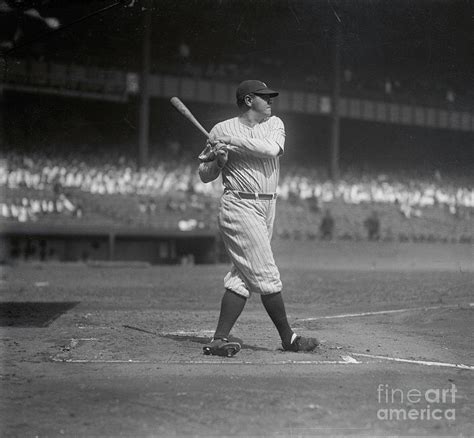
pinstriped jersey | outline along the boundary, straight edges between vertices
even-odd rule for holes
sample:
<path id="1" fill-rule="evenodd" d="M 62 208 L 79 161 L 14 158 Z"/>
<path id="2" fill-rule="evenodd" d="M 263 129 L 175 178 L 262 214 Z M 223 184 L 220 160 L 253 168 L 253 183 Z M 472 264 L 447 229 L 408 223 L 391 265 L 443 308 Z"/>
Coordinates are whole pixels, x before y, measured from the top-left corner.
<path id="1" fill-rule="evenodd" d="M 277 191 L 280 170 L 279 157 L 258 157 L 240 147 L 238 149 L 229 151 L 228 160 L 222 171 L 223 184 L 226 189 L 248 192 L 267 193 L 273 193 Z M 244 124 L 236 117 L 226 120 L 215 125 L 210 134 L 216 136 L 222 136 L 227 135 L 241 139 L 249 143 L 266 141 L 267 142 L 274 142 L 280 147 L 281 153 L 284 151 L 285 133 L 284 125 L 281 119 L 275 116 L 270 117 L 252 128 Z"/>

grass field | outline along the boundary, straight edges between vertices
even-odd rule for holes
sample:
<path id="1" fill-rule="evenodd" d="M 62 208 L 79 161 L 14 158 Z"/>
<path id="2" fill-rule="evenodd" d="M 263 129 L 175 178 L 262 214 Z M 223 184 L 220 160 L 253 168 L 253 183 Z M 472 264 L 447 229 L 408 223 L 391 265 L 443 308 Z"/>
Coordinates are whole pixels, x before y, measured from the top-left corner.
<path id="1" fill-rule="evenodd" d="M 232 359 L 203 356 L 202 346 L 212 334 L 217 318 L 226 265 L 178 266 L 51 264 L 22 264 L 4 267 L 0 313 L 3 366 L 1 376 L 1 436 L 142 437 L 171 436 L 471 436 L 474 432 L 473 374 L 474 360 L 472 345 L 474 276 L 472 250 L 468 245 L 438 245 L 295 242 L 275 242 L 275 252 L 284 285 L 284 294 L 291 323 L 298 333 L 318 336 L 323 346 L 314 353 L 301 354 L 281 352 L 278 336 L 256 295 L 252 297 L 232 333 L 245 341 L 242 351 Z"/>

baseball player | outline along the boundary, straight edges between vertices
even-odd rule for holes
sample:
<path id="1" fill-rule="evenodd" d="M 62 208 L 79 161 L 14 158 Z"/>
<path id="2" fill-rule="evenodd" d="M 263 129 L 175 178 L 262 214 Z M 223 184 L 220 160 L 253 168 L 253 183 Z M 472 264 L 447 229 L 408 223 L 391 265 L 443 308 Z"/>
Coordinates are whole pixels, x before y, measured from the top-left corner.
<path id="1" fill-rule="evenodd" d="M 218 223 L 224 244 L 232 262 L 232 267 L 224 279 L 225 292 L 222 299 L 219 319 L 213 339 L 204 348 L 204 354 L 231 357 L 241 349 L 240 343 L 229 339 L 230 332 L 252 293 L 260 294 L 264 306 L 280 335 L 283 349 L 290 351 L 313 351 L 319 344 L 318 339 L 301 337 L 295 334 L 289 325 L 281 293 L 282 287 L 279 271 L 275 263 L 270 243 L 275 215 L 276 193 L 279 176 L 279 157 L 284 153 L 285 129 L 281 119 L 272 115 L 272 99 L 279 94 L 259 80 L 245 80 L 237 87 L 236 96 L 240 114 L 236 117 L 221 122 L 214 126 L 210 133 L 210 138 L 200 156 L 199 174 L 203 183 L 212 182 L 222 173 L 224 189 L 219 208 Z"/>

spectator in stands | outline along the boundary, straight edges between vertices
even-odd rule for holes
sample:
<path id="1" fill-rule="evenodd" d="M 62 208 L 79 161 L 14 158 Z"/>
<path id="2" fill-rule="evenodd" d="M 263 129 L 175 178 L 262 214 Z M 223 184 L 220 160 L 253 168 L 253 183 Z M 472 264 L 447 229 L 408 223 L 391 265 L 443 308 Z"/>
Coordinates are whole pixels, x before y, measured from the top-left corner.
<path id="1" fill-rule="evenodd" d="M 74 216 L 79 219 L 81 219 L 83 216 L 83 211 L 82 204 L 80 201 L 76 201 L 75 204 Z"/>
<path id="2" fill-rule="evenodd" d="M 189 60 L 191 53 L 189 45 L 184 41 L 181 41 L 180 45 L 179 43 L 178 51 L 179 57 L 183 60 L 187 62 Z"/>
<path id="3" fill-rule="evenodd" d="M 143 201 L 140 201 L 139 204 L 139 210 L 142 215 L 143 215 L 148 212 L 147 203 Z"/>
<path id="4" fill-rule="evenodd" d="M 153 198 L 149 198 L 148 203 L 148 214 L 153 215 L 155 214 L 157 206 L 155 201 Z"/>
<path id="5" fill-rule="evenodd" d="M 334 231 L 334 219 L 329 208 L 325 212 L 324 216 L 322 218 L 320 225 L 320 235 L 322 240 L 332 240 Z"/>
<path id="6" fill-rule="evenodd" d="M 455 101 L 455 93 L 452 88 L 448 88 L 446 92 L 446 100 L 449 104 L 453 104 Z"/>
<path id="7" fill-rule="evenodd" d="M 367 232 L 368 240 L 372 241 L 379 240 L 380 238 L 380 220 L 378 214 L 376 210 L 373 210 L 371 214 L 368 216 L 364 222 L 364 226 L 365 226 Z"/>
<path id="8" fill-rule="evenodd" d="M 309 210 L 314 213 L 319 213 L 320 209 L 320 206 L 318 197 L 314 194 L 307 199 Z"/>
<path id="9" fill-rule="evenodd" d="M 348 68 L 346 68 L 343 75 L 344 77 L 344 81 L 347 83 L 351 83 L 353 76 L 353 75 L 352 71 Z"/>

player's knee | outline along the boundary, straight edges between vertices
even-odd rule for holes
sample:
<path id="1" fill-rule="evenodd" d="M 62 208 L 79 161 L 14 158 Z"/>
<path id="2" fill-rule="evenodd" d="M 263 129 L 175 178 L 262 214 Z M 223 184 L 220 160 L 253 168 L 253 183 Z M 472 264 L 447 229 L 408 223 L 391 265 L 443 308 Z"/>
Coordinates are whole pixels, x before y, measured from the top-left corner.
<path id="1" fill-rule="evenodd" d="M 228 287 L 226 287 L 226 291 L 228 291 L 245 298 L 246 299 L 250 298 L 250 294 L 251 295 L 250 291 L 242 287 L 233 287 L 232 289 Z"/>

